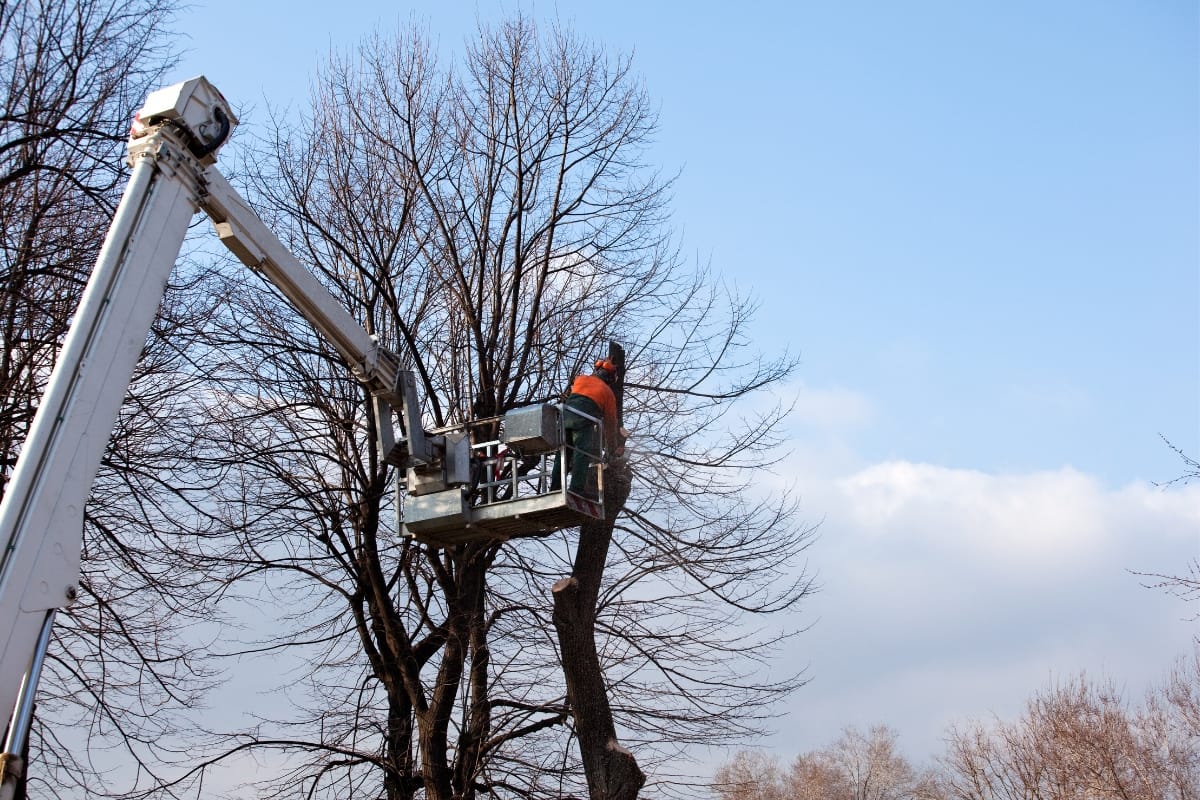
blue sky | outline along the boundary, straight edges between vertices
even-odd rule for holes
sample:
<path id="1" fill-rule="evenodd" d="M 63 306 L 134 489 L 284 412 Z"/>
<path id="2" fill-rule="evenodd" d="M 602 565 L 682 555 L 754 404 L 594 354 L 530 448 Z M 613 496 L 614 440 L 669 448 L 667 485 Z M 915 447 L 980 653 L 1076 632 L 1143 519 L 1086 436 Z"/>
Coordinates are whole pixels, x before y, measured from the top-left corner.
<path id="1" fill-rule="evenodd" d="M 888 722 L 917 759 L 936 751 L 947 721 L 1016 711 L 1030 692 L 1056 677 L 1105 672 L 1135 695 L 1187 649 L 1193 609 L 1143 588 L 1127 570 L 1178 571 L 1200 550 L 1200 487 L 1157 489 L 1182 469 L 1158 433 L 1200 455 L 1200 19 L 1195 2 L 1122 2 L 566 3 L 255 3 L 197 0 L 179 20 L 192 45 L 172 80 L 204 72 L 241 110 L 248 126 L 264 120 L 266 106 L 303 107 L 309 80 L 326 53 L 416 17 L 449 53 L 483 20 L 520 9 L 540 20 L 558 19 L 615 51 L 632 51 L 648 92 L 661 108 L 661 128 L 652 155 L 667 171 L 681 169 L 673 207 L 683 251 L 762 301 L 755 334 L 761 348 L 800 355 L 791 457 L 766 484 L 797 484 L 812 520 L 825 520 L 811 563 L 825 589 L 801 620 L 816 623 L 786 657 L 809 668 L 814 682 L 781 711 L 780 736 L 765 743 L 785 756 L 832 740 L 841 725 Z"/>

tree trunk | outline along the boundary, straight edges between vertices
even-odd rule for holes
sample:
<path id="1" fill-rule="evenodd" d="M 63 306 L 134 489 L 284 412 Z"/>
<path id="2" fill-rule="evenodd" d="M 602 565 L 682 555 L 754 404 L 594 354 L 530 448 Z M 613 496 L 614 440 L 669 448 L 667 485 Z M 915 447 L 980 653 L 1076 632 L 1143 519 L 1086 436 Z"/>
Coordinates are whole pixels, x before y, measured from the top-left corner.
<path id="1" fill-rule="evenodd" d="M 604 505 L 607 519 L 582 524 L 573 575 L 558 581 L 553 586 L 554 608 L 553 619 L 559 642 L 568 701 L 575 724 L 590 800 L 635 800 L 646 779 L 632 753 L 619 744 L 595 641 L 596 605 L 616 517 L 629 495 L 630 485 L 628 469 L 620 463 L 607 469 L 604 484 Z M 610 357 L 617 367 L 618 423 L 621 419 L 622 384 L 624 371 L 624 351 L 617 344 L 610 344 Z"/>

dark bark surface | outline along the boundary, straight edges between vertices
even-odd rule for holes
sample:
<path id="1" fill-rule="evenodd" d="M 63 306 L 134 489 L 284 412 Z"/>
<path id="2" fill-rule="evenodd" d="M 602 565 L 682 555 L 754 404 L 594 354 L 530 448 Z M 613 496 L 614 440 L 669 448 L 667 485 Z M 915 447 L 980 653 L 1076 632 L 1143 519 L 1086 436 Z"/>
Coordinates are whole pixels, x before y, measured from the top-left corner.
<path id="1" fill-rule="evenodd" d="M 627 466 L 618 457 L 606 469 L 604 500 L 606 519 L 582 525 L 572 576 L 556 582 L 553 588 L 554 606 L 553 619 L 559 643 L 568 701 L 573 717 L 591 800 L 631 800 L 637 796 L 646 779 L 633 754 L 619 744 L 595 638 L 596 609 L 601 583 L 617 517 L 628 498 L 631 483 Z M 617 367 L 618 423 L 621 419 L 624 350 L 613 343 L 610 347 L 610 358 Z"/>

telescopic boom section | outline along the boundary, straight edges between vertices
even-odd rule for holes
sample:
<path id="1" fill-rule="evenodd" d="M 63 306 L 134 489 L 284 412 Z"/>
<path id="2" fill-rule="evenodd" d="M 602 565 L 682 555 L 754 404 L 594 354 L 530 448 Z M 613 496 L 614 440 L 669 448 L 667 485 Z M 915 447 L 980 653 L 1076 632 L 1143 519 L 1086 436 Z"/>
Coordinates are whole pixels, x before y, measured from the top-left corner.
<path id="1" fill-rule="evenodd" d="M 385 456 L 391 448 L 391 409 L 400 410 L 407 439 L 403 447 L 405 457 L 421 464 L 433 461 L 432 447 L 421 426 L 415 385 L 406 393 L 406 376 L 395 354 L 378 343 L 315 277 L 287 249 L 221 174 L 211 166 L 205 173 L 205 191 L 198 203 L 210 218 L 220 239 L 243 264 L 257 271 L 285 297 L 337 350 L 350 367 L 356 378 L 369 388 L 376 399 Z"/>
<path id="2" fill-rule="evenodd" d="M 380 346 L 350 314 L 274 235 L 221 174 L 213 168 L 206 173 L 206 192 L 200 199 L 200 205 L 210 218 L 222 242 L 246 265 L 262 273 L 337 350 L 351 367 L 356 377 L 395 408 L 403 406 L 403 399 L 397 392 L 399 362 L 394 354 Z"/>

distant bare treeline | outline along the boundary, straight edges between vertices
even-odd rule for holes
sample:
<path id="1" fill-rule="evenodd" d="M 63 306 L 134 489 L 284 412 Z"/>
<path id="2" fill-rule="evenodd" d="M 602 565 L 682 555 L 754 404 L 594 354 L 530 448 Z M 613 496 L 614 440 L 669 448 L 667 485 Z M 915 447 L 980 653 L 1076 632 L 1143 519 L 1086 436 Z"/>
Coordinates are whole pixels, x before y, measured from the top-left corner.
<path id="1" fill-rule="evenodd" d="M 1039 691 L 1028 702 L 1024 713 L 1015 721 L 976 722 L 950 729 L 945 753 L 930 767 L 917 768 L 897 751 L 898 732 L 881 725 L 864 734 L 851 727 L 826 748 L 798 755 L 790 765 L 782 766 L 776 757 L 748 751 L 740 752 L 718 770 L 713 781 L 714 795 L 722 800 L 1190 800 L 1200 797 L 1200 654 L 1172 668 L 1165 681 L 1148 692 L 1142 704 L 1132 705 L 1110 684 L 1083 676 Z"/>

